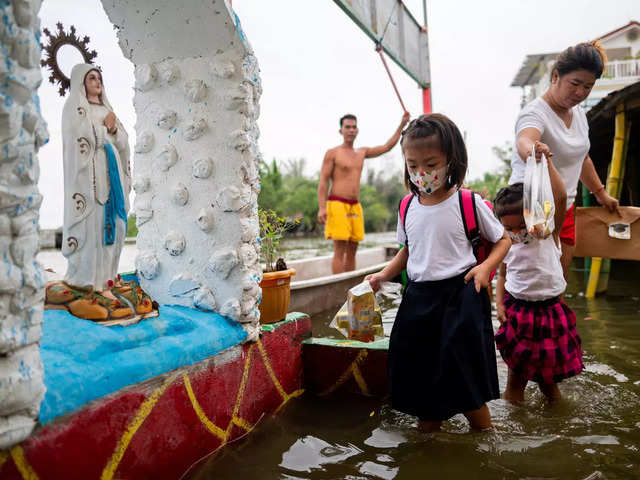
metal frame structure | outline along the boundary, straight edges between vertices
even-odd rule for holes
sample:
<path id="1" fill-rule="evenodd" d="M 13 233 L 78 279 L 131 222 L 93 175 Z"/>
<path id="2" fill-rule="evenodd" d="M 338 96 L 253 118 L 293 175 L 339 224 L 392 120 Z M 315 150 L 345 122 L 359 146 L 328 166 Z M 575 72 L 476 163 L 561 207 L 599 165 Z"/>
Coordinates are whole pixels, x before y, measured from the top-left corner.
<path id="1" fill-rule="evenodd" d="M 352 6 L 353 0 L 333 0 L 362 31 L 373 40 L 377 48 L 383 51 L 423 89 L 423 113 L 431 113 L 431 90 L 430 67 L 428 52 L 426 0 L 423 0 L 424 25 L 421 25 L 411 13 L 401 0 L 392 0 L 397 2 L 392 11 L 387 23 L 396 12 L 397 7 L 401 9 L 402 14 L 395 14 L 398 21 L 398 39 L 400 51 L 395 50 L 385 39 L 386 27 L 382 33 L 377 32 L 372 26 L 377 24 L 376 0 L 369 0 L 371 7 L 371 18 L 369 22 L 360 15 Z M 409 18 L 424 37 L 424 47 L 427 53 L 426 58 L 420 58 L 420 62 L 426 62 L 426 66 L 421 63 L 422 73 L 413 68 L 402 58 L 405 54 L 404 49 L 405 32 L 407 28 L 404 24 L 404 18 Z"/>

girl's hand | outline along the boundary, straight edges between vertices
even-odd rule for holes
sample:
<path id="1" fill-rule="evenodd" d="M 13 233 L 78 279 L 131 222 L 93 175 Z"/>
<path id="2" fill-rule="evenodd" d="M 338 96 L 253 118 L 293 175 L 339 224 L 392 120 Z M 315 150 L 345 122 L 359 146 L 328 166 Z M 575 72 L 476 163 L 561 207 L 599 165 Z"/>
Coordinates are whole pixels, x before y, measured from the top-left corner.
<path id="1" fill-rule="evenodd" d="M 116 123 L 117 118 L 113 112 L 109 112 L 105 117 L 104 122 L 105 128 L 106 126 L 108 133 L 113 133 L 114 129 L 115 129 Z"/>
<path id="2" fill-rule="evenodd" d="M 497 318 L 501 326 L 506 320 L 506 314 L 504 306 L 505 305 L 499 304 L 497 306 Z"/>
<path id="3" fill-rule="evenodd" d="M 537 162 L 541 162 L 541 156 L 544 154 L 547 159 L 549 160 L 553 157 L 553 153 L 552 153 L 547 145 L 537 140 L 534 144 L 535 157 Z"/>
<path id="4" fill-rule="evenodd" d="M 608 209 L 611 213 L 616 212 L 620 217 L 621 215 L 619 208 L 619 201 L 613 197 L 609 195 L 606 190 L 602 189 L 595 196 L 599 203 L 604 207 Z"/>
<path id="5" fill-rule="evenodd" d="M 472 277 L 474 280 L 476 290 L 479 294 L 482 288 L 486 288 L 489 284 L 489 280 L 490 272 L 481 264 L 474 267 L 465 275 L 464 279 L 466 284 Z"/>
<path id="6" fill-rule="evenodd" d="M 364 280 L 369 282 L 373 291 L 376 292 L 380 289 L 381 284 L 386 280 L 380 271 L 379 273 L 371 274 L 366 276 Z"/>

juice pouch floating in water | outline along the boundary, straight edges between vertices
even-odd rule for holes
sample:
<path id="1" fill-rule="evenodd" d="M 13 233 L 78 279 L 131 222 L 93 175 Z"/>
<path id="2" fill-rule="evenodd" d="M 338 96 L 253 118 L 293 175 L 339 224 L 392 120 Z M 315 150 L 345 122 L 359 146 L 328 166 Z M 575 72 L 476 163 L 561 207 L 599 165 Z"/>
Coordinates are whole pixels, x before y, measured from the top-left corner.
<path id="1" fill-rule="evenodd" d="M 330 325 L 331 327 L 339 330 L 342 334 L 351 339 L 366 342 L 374 341 L 376 336 L 383 336 L 382 317 L 380 309 L 377 305 L 373 291 L 368 281 L 365 281 L 348 291 L 347 300 L 335 316 Z"/>
<path id="2" fill-rule="evenodd" d="M 549 175 L 548 162 L 543 154 L 540 163 L 535 160 L 535 150 L 532 150 L 532 155 L 527 158 L 525 170 L 524 185 L 523 212 L 526 225 L 529 234 L 539 239 L 547 238 L 555 229 L 554 217 L 555 213 L 555 204 Z"/>

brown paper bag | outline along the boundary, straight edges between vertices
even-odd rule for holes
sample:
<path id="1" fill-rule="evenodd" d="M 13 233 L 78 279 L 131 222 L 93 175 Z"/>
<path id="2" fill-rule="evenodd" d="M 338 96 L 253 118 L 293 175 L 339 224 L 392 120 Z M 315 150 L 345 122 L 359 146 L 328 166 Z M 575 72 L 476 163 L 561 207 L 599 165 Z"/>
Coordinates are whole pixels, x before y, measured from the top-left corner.
<path id="1" fill-rule="evenodd" d="M 617 213 L 610 213 L 607 209 L 600 207 L 581 207 L 576 209 L 576 244 L 575 257 L 597 257 L 617 259 L 640 260 L 640 207 L 619 207 L 622 215 L 618 217 Z M 629 239 L 612 238 L 611 235 L 630 236 Z M 627 228 L 625 224 L 630 224 Z"/>

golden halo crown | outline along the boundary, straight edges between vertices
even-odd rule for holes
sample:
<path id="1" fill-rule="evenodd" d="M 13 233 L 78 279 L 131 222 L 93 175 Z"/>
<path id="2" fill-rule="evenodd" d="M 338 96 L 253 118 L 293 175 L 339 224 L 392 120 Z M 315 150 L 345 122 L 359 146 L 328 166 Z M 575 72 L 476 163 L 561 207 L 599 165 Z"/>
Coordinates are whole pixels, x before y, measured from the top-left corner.
<path id="1" fill-rule="evenodd" d="M 43 46 L 43 50 L 45 53 L 45 59 L 41 61 L 41 67 L 47 67 L 51 72 L 49 78 L 49 82 L 53 84 L 57 82 L 60 86 L 59 91 L 60 96 L 64 96 L 66 92 L 70 87 L 70 79 L 63 73 L 58 64 L 57 59 L 57 55 L 60 48 L 65 45 L 69 45 L 75 47 L 81 54 L 85 63 L 92 64 L 97 54 L 96 50 L 89 51 L 87 47 L 90 39 L 87 35 L 81 39 L 77 36 L 75 27 L 71 25 L 68 34 L 64 29 L 62 22 L 57 22 L 57 34 L 53 34 L 45 27 L 42 32 L 48 37 L 47 45 Z"/>

